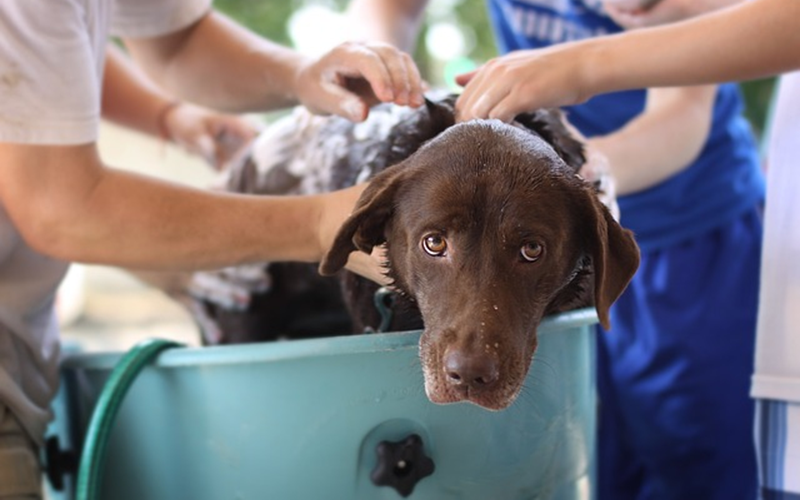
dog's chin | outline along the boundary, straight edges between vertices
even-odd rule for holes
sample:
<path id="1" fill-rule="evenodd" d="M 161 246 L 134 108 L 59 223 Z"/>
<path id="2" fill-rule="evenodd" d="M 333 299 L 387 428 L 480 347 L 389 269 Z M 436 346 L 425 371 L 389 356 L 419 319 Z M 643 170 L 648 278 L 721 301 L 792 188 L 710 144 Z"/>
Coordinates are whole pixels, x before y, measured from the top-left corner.
<path id="1" fill-rule="evenodd" d="M 505 394 L 494 391 L 488 392 L 471 392 L 465 388 L 447 387 L 435 386 L 426 380 L 425 384 L 425 388 L 428 399 L 433 403 L 443 405 L 458 403 L 470 403 L 491 411 L 500 411 L 505 409 L 512 405 L 521 388 L 521 386 L 515 391 Z"/>
<path id="2" fill-rule="evenodd" d="M 522 388 L 522 383 L 507 383 L 495 389 L 487 390 L 476 390 L 466 387 L 449 384 L 440 377 L 432 377 L 428 375 L 429 371 L 425 370 L 425 389 L 427 397 L 432 403 L 442 405 L 458 403 L 471 403 L 491 411 L 501 411 L 512 405 Z"/>

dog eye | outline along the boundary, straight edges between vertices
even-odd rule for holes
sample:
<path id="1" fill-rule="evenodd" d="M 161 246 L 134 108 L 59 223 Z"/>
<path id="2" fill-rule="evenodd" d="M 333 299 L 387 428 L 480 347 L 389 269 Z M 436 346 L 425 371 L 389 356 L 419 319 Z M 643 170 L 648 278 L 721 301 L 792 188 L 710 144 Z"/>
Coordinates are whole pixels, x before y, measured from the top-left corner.
<path id="1" fill-rule="evenodd" d="M 441 234 L 433 233 L 425 236 L 422 241 L 422 245 L 424 249 L 429 255 L 438 257 L 444 255 L 447 249 L 447 241 Z"/>
<path id="2" fill-rule="evenodd" d="M 544 249 L 542 245 L 538 243 L 533 242 L 531 243 L 527 243 L 522 246 L 520 250 L 520 254 L 523 259 L 528 262 L 535 262 L 542 256 Z"/>

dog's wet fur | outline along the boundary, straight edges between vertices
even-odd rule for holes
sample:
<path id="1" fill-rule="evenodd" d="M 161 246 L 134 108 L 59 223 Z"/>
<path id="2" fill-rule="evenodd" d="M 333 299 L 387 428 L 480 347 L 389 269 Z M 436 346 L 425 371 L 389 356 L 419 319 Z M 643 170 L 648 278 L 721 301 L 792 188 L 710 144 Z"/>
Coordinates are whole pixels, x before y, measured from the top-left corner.
<path id="1" fill-rule="evenodd" d="M 537 327 L 545 315 L 593 305 L 603 326 L 609 328 L 609 307 L 620 296 L 638 267 L 639 253 L 632 234 L 619 225 L 598 198 L 596 187 L 579 177 L 584 160 L 582 144 L 569 133 L 558 110 L 543 110 L 519 116 L 512 125 L 493 120 L 476 120 L 455 124 L 452 97 L 429 102 L 396 124 L 369 158 L 371 181 L 318 269 L 329 279 L 303 269 L 300 284 L 285 272 L 296 264 L 270 264 L 271 288 L 255 297 L 247 312 L 229 314 L 206 302 L 203 306 L 219 325 L 225 342 L 255 341 L 282 334 L 297 337 L 342 333 L 349 325 L 355 333 L 378 328 L 381 318 L 372 302 L 377 285 L 342 269 L 350 253 L 385 246 L 388 258 L 387 273 L 398 293 L 390 331 L 421 329 L 420 352 L 427 396 L 436 404 L 468 401 L 493 411 L 507 408 L 519 393 L 537 347 Z M 332 164 L 327 189 L 331 190 L 353 185 L 363 171 L 365 160 L 359 158 L 360 143 L 350 131 L 354 125 L 333 117 L 323 130 L 349 138 L 347 153 Z M 316 304 L 326 318 L 315 325 L 297 326 L 299 320 L 307 319 Z M 323 296 L 299 303 L 291 287 Z M 338 280 L 342 287 L 331 287 L 330 279 Z M 247 164 L 239 174 L 246 176 Z"/>

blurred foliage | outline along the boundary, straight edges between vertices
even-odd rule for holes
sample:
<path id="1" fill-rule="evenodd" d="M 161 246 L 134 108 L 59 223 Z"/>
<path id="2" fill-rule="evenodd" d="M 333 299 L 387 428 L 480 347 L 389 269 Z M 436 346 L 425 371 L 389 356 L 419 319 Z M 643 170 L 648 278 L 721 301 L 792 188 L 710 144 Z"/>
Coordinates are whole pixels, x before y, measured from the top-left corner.
<path id="1" fill-rule="evenodd" d="M 473 59 L 480 62 L 484 62 L 497 55 L 497 49 L 493 32 L 489 23 L 489 14 L 484 0 L 464 0 L 456 6 L 455 11 L 459 24 L 471 27 L 475 35 L 475 43 L 473 48 L 469 55 Z"/>
<path id="2" fill-rule="evenodd" d="M 424 41 L 429 27 L 434 22 L 447 21 L 454 22 L 468 34 L 472 42 L 468 57 L 479 64 L 495 56 L 497 52 L 493 35 L 488 20 L 488 15 L 484 0 L 431 0 L 431 4 L 440 3 L 444 8 L 428 8 L 414 56 L 425 79 L 435 86 L 440 86 L 450 82 L 443 81 L 446 70 L 440 62 L 435 61 L 426 49 Z M 292 44 L 287 29 L 289 18 L 293 12 L 304 6 L 313 5 L 323 5 L 342 12 L 346 7 L 348 0 L 214 0 L 215 7 L 256 32 L 276 42 L 286 45 Z M 746 106 L 745 114 L 750 120 L 756 133 L 760 135 L 763 131 L 768 112 L 775 79 L 766 79 L 741 84 Z"/>
<path id="3" fill-rule="evenodd" d="M 255 32 L 271 40 L 284 45 L 291 45 L 287 29 L 287 22 L 291 14 L 300 6 L 294 1 L 276 0 L 214 0 L 214 7 Z"/>
<path id="4" fill-rule="evenodd" d="M 745 114 L 750 121 L 756 134 L 759 138 L 763 135 L 768 118 L 775 82 L 773 77 L 768 79 L 758 80 L 746 82 L 741 85 L 745 101 Z"/>

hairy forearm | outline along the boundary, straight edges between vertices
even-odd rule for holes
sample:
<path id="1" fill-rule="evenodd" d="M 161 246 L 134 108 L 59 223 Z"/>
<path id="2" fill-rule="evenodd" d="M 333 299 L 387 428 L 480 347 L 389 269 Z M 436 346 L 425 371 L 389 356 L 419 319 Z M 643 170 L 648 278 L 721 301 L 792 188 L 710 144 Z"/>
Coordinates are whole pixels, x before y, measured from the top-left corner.
<path id="1" fill-rule="evenodd" d="M 66 259 L 151 269 L 186 269 L 213 268 L 245 262 L 280 260 L 316 261 L 321 257 L 313 225 L 308 222 L 316 217 L 313 213 L 317 207 L 306 199 L 249 198 L 245 196 L 206 192 L 165 183 L 126 172 L 108 170 L 76 215 L 81 224 L 74 224 L 68 232 L 59 233 L 60 241 L 56 241 L 52 248 L 61 249 Z M 118 203 L 119 192 L 125 192 L 125 203 Z"/>
<path id="2" fill-rule="evenodd" d="M 393 45 L 407 52 L 413 52 L 415 46 L 427 0 L 352 0 L 348 8 L 348 16 L 352 25 L 358 32 L 358 37 L 368 40 L 382 41 Z"/>
<path id="3" fill-rule="evenodd" d="M 662 27 L 632 31 L 610 37 L 587 41 L 575 46 L 578 50 L 576 55 L 584 61 L 585 68 L 583 74 L 587 83 L 584 94 L 592 95 L 616 90 L 664 86 L 690 85 L 757 78 L 800 67 L 800 31 L 797 27 L 797 21 L 800 17 L 800 2 L 793 0 L 752 0 L 721 11 L 686 21 Z"/>
<path id="4" fill-rule="evenodd" d="M 616 181 L 618 194 L 625 195 L 640 191 L 656 185 L 687 167 L 700 153 L 710 131 L 713 105 L 716 93 L 716 86 L 652 89 L 648 93 L 648 100 L 644 112 L 626 125 L 623 129 L 607 136 L 594 138 L 588 142 L 607 157 L 612 174 Z"/>
<path id="5" fill-rule="evenodd" d="M 104 168 L 90 145 L 77 147 L 2 146 L 0 152 L 6 168 L 0 196 L 10 216 L 28 243 L 42 253 L 65 260 L 114 265 L 142 269 L 182 269 L 191 270 L 222 267 L 239 263 L 279 260 L 319 261 L 339 222 L 349 213 L 359 191 L 344 192 L 332 206 L 328 197 L 262 197 L 208 192 L 179 186 L 121 171 Z"/>
<path id="6" fill-rule="evenodd" d="M 296 74 L 299 68 L 306 60 L 294 51 L 268 41 L 250 32 L 218 13 L 212 12 L 187 29 L 157 39 L 141 40 L 126 40 L 127 47 L 153 80 L 165 87 L 172 95 L 213 108 L 235 112 L 267 110 L 289 106 L 298 103 L 294 91 Z M 219 77 L 222 71 L 225 78 Z"/>

